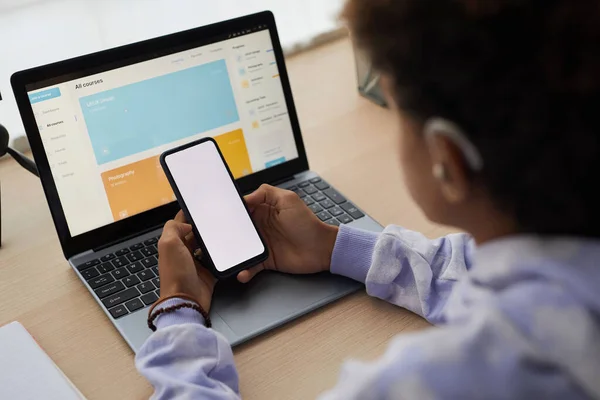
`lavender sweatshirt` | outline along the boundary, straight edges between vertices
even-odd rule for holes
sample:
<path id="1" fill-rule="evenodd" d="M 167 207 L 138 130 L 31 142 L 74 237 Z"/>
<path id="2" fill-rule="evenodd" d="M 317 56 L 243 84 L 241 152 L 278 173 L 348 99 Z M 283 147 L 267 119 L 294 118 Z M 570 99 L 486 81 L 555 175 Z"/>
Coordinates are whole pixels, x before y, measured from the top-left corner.
<path id="1" fill-rule="evenodd" d="M 377 234 L 342 226 L 338 235 L 332 259 L 331 271 L 365 283 L 369 294 L 413 311 L 437 326 L 417 333 L 399 335 L 392 340 L 385 355 L 374 362 L 349 361 L 344 365 L 337 386 L 318 397 L 323 400 L 344 399 L 577 399 L 600 398 L 600 242 L 571 238 L 539 238 L 531 236 L 516 236 L 489 243 L 477 248 L 468 235 L 456 234 L 433 240 L 393 225 Z M 192 310 L 185 309 L 157 318 L 158 330 L 148 339 L 135 358 L 137 367 L 155 388 L 154 399 L 239 399 L 238 378 L 231 348 L 220 334 L 204 327 L 202 317 Z M 163 307 L 182 301 L 175 299 L 164 303 Z"/>

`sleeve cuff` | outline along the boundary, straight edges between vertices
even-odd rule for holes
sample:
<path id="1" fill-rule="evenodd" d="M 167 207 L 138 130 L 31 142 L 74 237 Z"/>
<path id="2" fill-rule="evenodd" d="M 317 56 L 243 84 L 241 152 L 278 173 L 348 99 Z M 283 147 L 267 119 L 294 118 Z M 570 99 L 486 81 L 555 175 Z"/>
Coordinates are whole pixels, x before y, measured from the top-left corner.
<path id="1" fill-rule="evenodd" d="M 154 322 L 158 330 L 174 325 L 189 324 L 198 324 L 205 325 L 205 320 L 203 316 L 195 310 L 188 308 L 183 308 L 172 312 L 160 314 Z M 184 303 L 188 303 L 191 301 L 178 298 L 174 298 L 165 301 L 158 306 L 155 311 L 161 309 Z"/>
<path id="2" fill-rule="evenodd" d="M 332 255 L 331 268 L 332 273 L 348 277 L 364 284 L 372 261 L 372 256 L 379 234 L 372 232 L 350 227 L 346 225 L 341 225 L 338 234 Z"/>

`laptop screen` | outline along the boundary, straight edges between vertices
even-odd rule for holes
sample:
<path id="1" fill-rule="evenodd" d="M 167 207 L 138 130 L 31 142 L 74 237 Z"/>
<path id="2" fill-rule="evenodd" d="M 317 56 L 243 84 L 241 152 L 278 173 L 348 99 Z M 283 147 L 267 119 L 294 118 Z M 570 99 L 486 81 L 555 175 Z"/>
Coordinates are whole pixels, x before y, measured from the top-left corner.
<path id="1" fill-rule="evenodd" d="M 65 81 L 27 91 L 71 236 L 76 236 L 174 201 L 175 197 L 159 163 L 159 155 L 166 150 L 206 136 L 211 136 L 216 140 L 234 176 L 239 178 L 297 158 L 298 153 L 274 54 L 269 31 L 265 29 L 240 35 L 207 45 Z"/>

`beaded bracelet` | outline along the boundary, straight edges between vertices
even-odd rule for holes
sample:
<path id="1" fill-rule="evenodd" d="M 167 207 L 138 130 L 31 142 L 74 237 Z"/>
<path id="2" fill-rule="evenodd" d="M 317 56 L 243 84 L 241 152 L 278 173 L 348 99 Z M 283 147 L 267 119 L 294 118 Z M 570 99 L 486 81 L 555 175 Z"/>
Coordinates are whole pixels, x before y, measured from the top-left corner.
<path id="1" fill-rule="evenodd" d="M 149 311 L 148 322 L 147 320 L 148 326 L 152 331 L 156 331 L 157 329 L 154 322 L 159 315 L 164 314 L 178 310 L 184 308 L 188 308 L 192 309 L 196 311 L 202 315 L 205 321 L 205 326 L 209 329 L 212 325 L 208 312 L 202 307 L 198 304 L 196 300 L 191 297 L 184 294 L 176 294 L 161 299 L 154 304 Z M 176 305 L 163 308 L 160 309 L 155 312 L 157 306 L 165 301 L 174 298 L 179 298 L 184 299 L 192 301 L 188 303 L 183 303 Z"/>

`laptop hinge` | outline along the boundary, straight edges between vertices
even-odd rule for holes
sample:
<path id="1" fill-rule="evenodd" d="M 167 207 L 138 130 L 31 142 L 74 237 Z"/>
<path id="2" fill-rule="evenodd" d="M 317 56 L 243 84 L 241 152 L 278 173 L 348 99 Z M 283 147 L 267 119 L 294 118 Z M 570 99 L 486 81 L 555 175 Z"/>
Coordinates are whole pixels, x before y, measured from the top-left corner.
<path id="1" fill-rule="evenodd" d="M 107 248 L 118 244 L 137 237 L 149 232 L 156 230 L 162 227 L 165 224 L 160 224 L 153 227 L 147 229 L 128 236 L 124 237 L 101 246 L 93 249 L 94 252 L 97 252 Z"/>
<path id="2" fill-rule="evenodd" d="M 277 186 L 283 184 L 283 183 L 291 181 L 295 179 L 295 177 L 293 176 L 292 176 L 270 183 L 270 185 L 275 186 Z"/>

